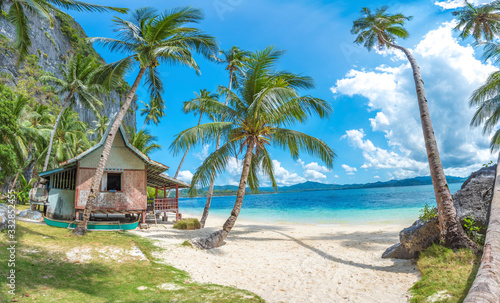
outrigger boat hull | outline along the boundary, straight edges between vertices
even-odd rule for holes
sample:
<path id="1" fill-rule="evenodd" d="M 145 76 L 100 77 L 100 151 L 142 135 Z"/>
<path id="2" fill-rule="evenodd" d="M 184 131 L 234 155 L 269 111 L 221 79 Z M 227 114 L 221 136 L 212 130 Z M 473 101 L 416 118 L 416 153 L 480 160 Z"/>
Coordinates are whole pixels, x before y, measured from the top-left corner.
<path id="1" fill-rule="evenodd" d="M 139 223 L 139 220 L 132 222 L 128 223 L 124 223 L 116 221 L 110 222 L 104 222 L 89 221 L 87 227 L 88 230 L 101 231 L 117 231 L 132 230 L 136 229 Z M 44 217 L 45 223 L 50 226 L 57 227 L 72 229 L 76 228 L 80 221 L 69 221 L 57 220 Z"/>

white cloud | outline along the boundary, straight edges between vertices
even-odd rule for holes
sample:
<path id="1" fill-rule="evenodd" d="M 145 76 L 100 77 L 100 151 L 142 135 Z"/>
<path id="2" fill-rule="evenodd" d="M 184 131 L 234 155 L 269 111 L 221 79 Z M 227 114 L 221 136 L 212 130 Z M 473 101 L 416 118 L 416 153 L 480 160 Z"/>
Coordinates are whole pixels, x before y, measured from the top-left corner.
<path id="1" fill-rule="evenodd" d="M 304 177 L 309 181 L 322 182 L 326 181 L 327 177 L 327 176 L 315 170 L 314 170 L 309 169 L 304 172 Z"/>
<path id="2" fill-rule="evenodd" d="M 291 173 L 280 165 L 282 164 L 277 160 L 272 160 L 273 165 L 274 169 L 274 174 L 277 184 L 281 186 L 287 186 L 305 182 L 307 180 L 296 173 Z"/>
<path id="3" fill-rule="evenodd" d="M 320 165 L 316 162 L 312 162 L 308 164 L 304 164 L 306 163 L 300 159 L 298 159 L 299 164 L 306 170 L 314 170 L 314 171 L 326 173 L 330 171 L 326 166 L 322 166 Z"/>
<path id="4" fill-rule="evenodd" d="M 380 179 L 380 176 L 374 176 L 374 179 Z"/>
<path id="5" fill-rule="evenodd" d="M 342 164 L 341 167 L 346 171 L 347 175 L 352 175 L 356 174 L 353 172 L 357 172 L 357 168 L 353 167 L 348 166 L 350 165 Z"/>
<path id="6" fill-rule="evenodd" d="M 495 157 L 489 154 L 489 138 L 482 135 L 480 129 L 470 129 L 469 123 L 475 110 L 468 107 L 468 99 L 474 89 L 480 86 L 495 68 L 476 59 L 473 48 L 469 46 L 461 46 L 452 35 L 453 22 L 447 22 L 437 29 L 429 32 L 412 51 L 420 66 L 437 141 L 439 146 L 441 159 L 447 172 L 466 175 Z M 412 71 L 407 61 L 393 67 L 382 65 L 371 71 L 353 69 L 346 74 L 345 78 L 338 80 L 331 92 L 350 96 L 359 95 L 368 99 L 367 110 L 376 112 L 370 122 L 372 132 L 383 131 L 389 148 L 381 148 L 374 145 L 372 141 L 366 138 L 363 130 L 348 130 L 344 136 L 354 146 L 362 150 L 365 162 L 361 168 L 385 168 L 394 170 L 394 178 L 409 177 L 422 174 L 428 175 L 427 158 L 416 97 Z"/>
<path id="7" fill-rule="evenodd" d="M 466 4 L 464 0 L 447 0 L 443 1 L 435 1 L 434 4 L 443 8 L 444 9 L 455 9 L 460 7 L 464 7 Z M 474 5 L 485 4 L 492 2 L 493 1 L 473 0 L 469 0 L 468 2 Z"/>
<path id="8" fill-rule="evenodd" d="M 201 152 L 199 153 L 195 153 L 194 156 L 200 160 L 203 161 L 208 157 L 209 153 L 210 144 L 204 144 Z"/>
<path id="9" fill-rule="evenodd" d="M 179 173 L 177 179 L 190 183 L 193 177 L 193 174 L 188 170 L 184 170 L 186 171 L 179 171 Z"/>

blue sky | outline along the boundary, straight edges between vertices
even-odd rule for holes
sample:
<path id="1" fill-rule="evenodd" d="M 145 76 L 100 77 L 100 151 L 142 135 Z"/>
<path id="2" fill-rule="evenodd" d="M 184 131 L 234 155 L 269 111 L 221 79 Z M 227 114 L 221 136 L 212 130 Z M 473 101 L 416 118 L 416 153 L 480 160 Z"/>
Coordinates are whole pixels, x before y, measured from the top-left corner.
<path id="1" fill-rule="evenodd" d="M 319 160 L 304 154 L 296 162 L 283 150 L 271 149 L 277 181 L 281 185 L 289 185 L 309 180 L 325 183 L 362 183 L 429 175 L 411 70 L 401 53 L 369 51 L 351 43 L 355 37 L 349 33 L 353 22 L 362 6 L 374 8 L 389 4 L 391 11 L 414 16 L 407 26 L 411 37 L 399 43 L 411 49 L 420 65 L 427 92 L 431 113 L 445 171 L 448 175 L 465 176 L 496 157 L 490 154 L 488 146 L 489 138 L 468 126 L 473 112 L 468 106 L 468 99 L 472 91 L 482 83 L 494 67 L 478 60 L 481 53 L 470 46 L 471 41 L 458 41 L 453 28 L 452 10 L 461 5 L 462 1 L 340 1 L 256 0 L 163 1 L 147 1 L 147 5 L 161 10 L 188 5 L 202 9 L 206 16 L 199 28 L 217 38 L 223 50 L 235 45 L 247 50 L 257 50 L 272 45 L 287 52 L 279 64 L 282 69 L 311 76 L 316 80 L 316 88 L 306 93 L 329 101 L 335 110 L 330 120 L 310 119 L 307 124 L 298 125 L 293 128 L 322 139 L 337 152 L 333 171 L 327 170 Z M 228 85 L 228 76 L 223 67 L 197 57 L 202 73 L 200 77 L 187 67 L 167 66 L 161 67 L 165 90 L 167 114 L 159 126 L 149 126 L 150 131 L 164 148 L 151 157 L 170 166 L 170 175 L 174 174 L 182 155 L 173 156 L 168 149 L 175 135 L 197 123 L 197 116 L 182 114 L 182 102 L 193 98 L 194 92 L 204 88 L 215 92 L 218 85 Z M 90 36 L 114 37 L 111 25 L 112 14 L 91 14 L 70 12 Z M 188 181 L 206 155 L 214 149 L 213 145 L 192 149 L 182 168 L 181 178 Z M 216 184 L 235 184 L 239 181 L 238 162 L 234 160 L 228 168 L 228 173 L 218 178 Z M 143 6 L 143 1 L 100 1 L 108 5 L 135 8 Z M 96 48 L 108 62 L 122 58 L 121 54 L 111 53 L 105 49 Z M 148 94 L 141 88 L 138 92 L 139 100 L 148 101 Z M 142 128 L 143 120 L 138 114 L 137 127 Z M 134 71 L 129 78 L 136 77 Z"/>

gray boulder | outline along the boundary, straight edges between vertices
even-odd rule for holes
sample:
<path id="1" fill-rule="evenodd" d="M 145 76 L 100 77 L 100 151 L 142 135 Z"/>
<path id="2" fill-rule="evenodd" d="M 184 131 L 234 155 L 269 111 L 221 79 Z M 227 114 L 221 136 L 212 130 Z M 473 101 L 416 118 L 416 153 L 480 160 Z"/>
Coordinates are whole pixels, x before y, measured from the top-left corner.
<path id="1" fill-rule="evenodd" d="M 497 165 L 493 165 L 479 170 L 471 174 L 471 176 L 465 181 L 460 190 L 457 191 L 453 196 L 454 203 L 457 210 L 457 214 L 463 224 L 464 219 L 470 216 L 477 222 L 479 226 L 484 227 L 488 226 L 490 208 Z"/>
<path id="2" fill-rule="evenodd" d="M 461 187 L 453 196 L 454 204 L 457 210 L 457 214 L 463 225 L 465 218 L 472 217 L 479 226 L 484 227 L 488 226 L 490 208 L 497 165 L 487 167 L 483 168 L 471 174 Z M 404 229 L 400 233 L 400 243 L 394 245 L 387 249 L 383 254 L 382 258 L 410 259 L 418 257 L 419 253 L 424 250 L 432 244 L 438 241 L 439 235 L 439 228 L 437 219 L 425 223 L 421 220 L 416 221 L 412 226 Z"/>
<path id="3" fill-rule="evenodd" d="M 43 216 L 41 212 L 36 211 L 28 209 L 29 210 L 21 211 L 18 216 L 22 218 L 33 220 L 40 221 L 43 219 Z"/>
<path id="4" fill-rule="evenodd" d="M 0 207 L 0 231 L 6 228 L 7 228 L 7 220 L 8 222 L 7 216 L 7 212 L 6 208 L 4 208 Z"/>
<path id="5" fill-rule="evenodd" d="M 394 245 L 389 248 L 383 253 L 382 258 L 409 259 L 417 258 L 419 254 L 431 245 L 439 240 L 439 228 L 437 218 L 427 222 L 420 220 L 415 221 L 413 225 L 402 230 L 399 235 L 400 239 L 400 243 Z"/>

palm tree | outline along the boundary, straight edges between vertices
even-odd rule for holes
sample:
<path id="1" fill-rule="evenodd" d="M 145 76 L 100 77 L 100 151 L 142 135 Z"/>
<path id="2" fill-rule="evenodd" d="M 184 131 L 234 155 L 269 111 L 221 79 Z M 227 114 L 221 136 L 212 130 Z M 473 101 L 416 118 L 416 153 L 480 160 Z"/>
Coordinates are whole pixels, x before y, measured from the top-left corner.
<path id="1" fill-rule="evenodd" d="M 143 8 L 135 10 L 132 14 L 130 20 L 125 20 L 117 17 L 113 19 L 119 39 L 105 38 L 93 38 L 89 41 L 98 42 L 113 51 L 118 51 L 129 53 L 128 57 L 108 65 L 108 70 L 122 72 L 129 69 L 134 62 L 139 62 L 139 71 L 123 105 L 115 118 L 105 142 L 102 154 L 92 181 L 90 193 L 84 211 L 82 222 L 72 232 L 77 235 L 84 235 L 93 205 L 100 185 L 105 165 L 109 156 L 114 138 L 129 107 L 142 78 L 146 74 L 146 84 L 154 102 L 163 105 L 162 93 L 163 87 L 157 67 L 162 63 L 179 64 L 193 68 L 199 74 L 199 68 L 192 55 L 192 51 L 196 51 L 207 57 L 211 57 L 218 48 L 214 38 L 205 34 L 197 28 L 186 26 L 200 22 L 203 18 L 203 14 L 200 10 L 189 7 L 184 7 L 165 11 L 163 14 L 158 14 L 153 8 Z M 114 82 L 111 77 L 105 77 L 103 81 Z"/>
<path id="2" fill-rule="evenodd" d="M 212 114 L 211 110 L 211 106 L 214 102 L 218 103 L 218 98 L 217 94 L 214 94 L 205 89 L 201 89 L 199 93 L 195 93 L 196 97 L 190 100 L 191 101 L 184 102 L 183 111 L 186 113 L 194 112 L 199 114 L 198 124 L 196 125 L 201 125 L 201 120 L 204 114 L 208 115 L 211 120 L 215 121 L 216 117 Z M 174 178 L 177 178 L 182 166 L 191 146 L 188 146 L 181 160 L 174 176 Z M 205 206 L 204 215 L 206 210 L 207 215 L 208 213 L 207 205 Z M 171 190 L 169 190 L 167 197 L 169 198 Z M 202 224 L 202 229 L 204 224 Z"/>
<path id="3" fill-rule="evenodd" d="M 54 164 L 62 162 L 77 156 L 78 155 L 91 147 L 91 143 L 88 139 L 90 133 L 86 123 L 81 121 L 78 114 L 70 108 L 66 108 L 63 112 L 54 137 L 54 148 L 55 152 L 54 159 Z"/>
<path id="4" fill-rule="evenodd" d="M 99 142 L 106 131 L 108 127 L 109 123 L 109 117 L 104 115 L 102 115 L 97 111 L 95 112 L 97 120 L 93 121 L 96 134 L 97 136 L 95 140 Z"/>
<path id="5" fill-rule="evenodd" d="M 465 39 L 472 35 L 476 41 L 480 41 L 483 37 L 487 41 L 491 41 L 494 37 L 500 33 L 500 1 L 493 1 L 492 3 L 479 6 L 475 6 L 465 0 L 465 7 L 451 13 L 458 18 L 458 23 L 454 29 L 461 32 L 459 36 L 460 38 Z"/>
<path id="6" fill-rule="evenodd" d="M 249 58 L 247 71 L 237 76 L 240 86 L 236 94 L 225 87 L 221 87 L 220 91 L 229 97 L 230 107 L 221 103 L 213 104 L 211 111 L 225 115 L 225 122 L 216 122 L 199 125 L 181 132 L 170 147 L 175 153 L 194 144 L 203 144 L 215 140 L 219 135 L 223 137 L 225 143 L 216 151 L 209 156 L 197 170 L 193 177 L 190 192 L 194 193 L 197 185 L 203 187 L 209 184 L 212 176 L 223 172 L 231 158 L 240 153 L 244 153 L 243 166 L 236 201 L 230 216 L 221 229 L 204 238 L 193 239 L 193 243 L 198 247 L 207 249 L 219 246 L 234 226 L 241 209 L 247 183 L 253 191 L 259 190 L 258 172 L 269 178 L 273 187 L 277 188 L 273 170 L 273 164 L 266 146 L 271 145 L 289 150 L 293 158 L 298 159 L 300 151 L 304 150 L 313 155 L 321 158 L 328 167 L 332 167 L 335 154 L 325 142 L 300 132 L 284 128 L 296 122 L 304 122 L 312 112 L 322 118 L 328 117 L 332 111 L 331 107 L 326 101 L 309 96 L 300 96 L 297 90 L 314 88 L 312 78 L 276 70 L 276 64 L 283 52 L 270 47 L 255 53 Z"/>
<path id="7" fill-rule="evenodd" d="M 245 64 L 251 52 L 244 51 L 235 46 L 228 50 L 221 50 L 220 53 L 224 58 L 217 60 L 221 63 L 226 65 L 226 70 L 229 71 L 229 84 L 228 88 L 231 92 L 233 85 L 233 83 L 237 84 L 236 72 L 241 71 Z M 204 228 L 210 207 L 214 189 L 215 177 L 214 175 L 210 181 L 206 204 L 200 222 L 201 228 Z M 220 146 L 220 137 L 218 137 L 216 143 L 216 152 Z M 228 105 L 228 98 L 226 98 L 225 105 Z"/>
<path id="8" fill-rule="evenodd" d="M 150 102 L 150 104 L 148 104 L 142 101 L 139 101 L 143 104 L 144 108 L 140 110 L 140 115 L 142 116 L 146 116 L 142 127 L 141 130 L 143 130 L 145 126 L 150 124 L 150 122 L 152 122 L 156 125 L 158 125 L 160 121 L 165 115 L 164 111 L 166 107 L 162 104 L 158 104 L 158 102 Z"/>
<path id="9" fill-rule="evenodd" d="M 74 0 L 38 0 L 34 1 L 18 0 L 7 0 L 5 1 L 0 1 L 0 9 L 4 9 L 4 7 L 10 5 L 6 13 L 6 17 L 9 22 L 15 26 L 16 34 L 16 40 L 14 46 L 19 51 L 19 61 L 22 61 L 28 54 L 28 50 L 31 45 L 29 22 L 26 12 L 28 12 L 49 21 L 52 26 L 54 23 L 54 19 L 51 13 L 54 12 L 63 12 L 58 7 L 67 10 L 71 10 L 93 12 L 99 12 L 114 11 L 122 13 L 125 13 L 129 10 L 125 8 L 118 8 L 92 4 Z"/>
<path id="10" fill-rule="evenodd" d="M 157 137 L 150 134 L 148 130 L 141 130 L 137 133 L 131 128 L 127 128 L 130 138 L 130 142 L 133 146 L 146 155 L 148 155 L 154 151 L 161 150 L 162 146 L 155 143 L 157 141 Z"/>
<path id="11" fill-rule="evenodd" d="M 92 57 L 83 58 L 80 54 L 70 58 L 62 69 L 62 79 L 49 75 L 42 76 L 41 80 L 53 83 L 58 87 L 57 93 L 66 95 L 54 124 L 50 137 L 47 154 L 44 162 L 43 171 L 47 170 L 49 160 L 51 156 L 53 140 L 63 113 L 67 109 L 69 105 L 78 100 L 92 109 L 97 112 L 96 108 L 101 107 L 103 103 L 95 96 L 99 88 L 103 88 L 100 81 L 97 77 L 99 70 L 99 64 L 94 61 Z"/>
<path id="12" fill-rule="evenodd" d="M 440 159 L 426 98 L 423 82 L 417 62 L 409 50 L 395 43 L 396 38 L 406 38 L 410 35 L 403 26 L 405 22 L 412 18 L 401 14 L 387 14 L 388 7 L 383 7 L 372 12 L 368 7 L 361 10 L 362 17 L 353 22 L 352 34 L 358 34 L 354 43 L 362 45 L 370 50 L 377 45 L 380 48 L 394 48 L 402 51 L 406 56 L 411 65 L 413 72 L 421 120 L 432 181 L 434 188 L 438 211 L 438 217 L 440 229 L 440 236 L 446 246 L 453 248 L 457 248 L 468 247 L 477 253 L 477 245 L 467 237 L 459 220 L 457 214 Z"/>

